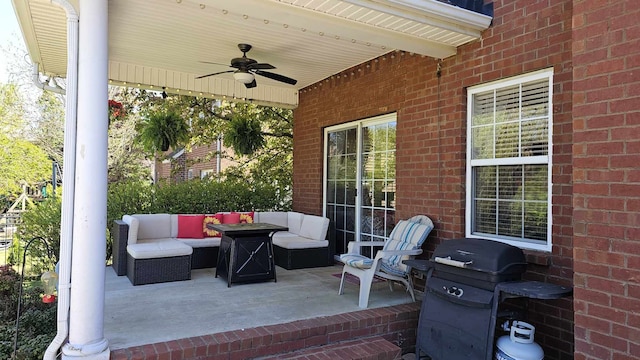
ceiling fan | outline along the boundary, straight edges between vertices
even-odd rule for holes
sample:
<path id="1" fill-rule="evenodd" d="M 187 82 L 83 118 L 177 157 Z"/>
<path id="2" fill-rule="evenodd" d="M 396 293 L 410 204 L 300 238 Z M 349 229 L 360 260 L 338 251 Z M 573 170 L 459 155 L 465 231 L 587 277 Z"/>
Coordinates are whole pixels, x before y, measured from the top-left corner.
<path id="1" fill-rule="evenodd" d="M 251 50 L 252 45 L 242 43 L 237 46 L 244 55 L 241 57 L 232 59 L 230 67 L 237 69 L 218 72 L 196 77 L 198 79 L 225 73 L 233 73 L 234 79 L 245 84 L 246 88 L 252 88 L 257 86 L 254 74 L 260 75 L 271 79 L 293 85 L 297 84 L 297 80 L 278 74 L 266 71 L 263 70 L 275 69 L 275 67 L 267 63 L 259 63 L 255 60 L 247 57 L 246 53 Z M 202 63 L 217 64 L 210 62 L 204 62 Z"/>

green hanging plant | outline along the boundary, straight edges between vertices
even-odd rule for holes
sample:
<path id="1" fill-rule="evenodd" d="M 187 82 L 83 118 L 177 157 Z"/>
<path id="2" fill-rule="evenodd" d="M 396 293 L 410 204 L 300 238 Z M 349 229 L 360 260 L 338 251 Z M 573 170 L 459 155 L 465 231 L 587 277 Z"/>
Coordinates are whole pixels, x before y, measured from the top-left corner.
<path id="1" fill-rule="evenodd" d="M 225 146 L 229 146 L 233 148 L 234 152 L 244 155 L 249 155 L 253 153 L 264 146 L 265 141 L 260 122 L 258 120 L 243 116 L 235 116 L 230 121 L 228 130 L 224 134 L 224 138 Z"/>
<path id="2" fill-rule="evenodd" d="M 142 120 L 139 130 L 139 138 L 145 150 L 152 153 L 159 151 L 166 151 L 170 148 L 174 148 L 180 145 L 186 144 L 190 138 L 189 128 L 186 122 L 176 111 L 164 109 L 161 109 L 150 113 Z"/>

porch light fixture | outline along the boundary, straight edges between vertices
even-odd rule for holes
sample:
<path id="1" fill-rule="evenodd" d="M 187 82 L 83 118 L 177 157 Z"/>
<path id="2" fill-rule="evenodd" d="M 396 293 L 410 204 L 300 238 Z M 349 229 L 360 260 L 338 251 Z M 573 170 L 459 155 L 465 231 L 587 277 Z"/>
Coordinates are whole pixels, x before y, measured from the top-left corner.
<path id="1" fill-rule="evenodd" d="M 254 80 L 254 76 L 253 74 L 246 71 L 241 70 L 237 70 L 239 71 L 234 72 L 233 76 L 235 80 L 245 84 L 249 84 L 253 82 Z"/>

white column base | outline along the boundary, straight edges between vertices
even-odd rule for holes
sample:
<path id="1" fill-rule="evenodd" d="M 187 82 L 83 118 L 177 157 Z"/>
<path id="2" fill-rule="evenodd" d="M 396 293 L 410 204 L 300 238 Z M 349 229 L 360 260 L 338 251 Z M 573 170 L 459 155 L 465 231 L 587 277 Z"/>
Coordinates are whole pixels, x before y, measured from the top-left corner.
<path id="1" fill-rule="evenodd" d="M 71 343 L 66 343 L 62 348 L 62 359 L 75 360 L 110 360 L 110 350 L 108 346 L 108 341 L 105 339 L 88 344 L 83 345 L 80 347 L 74 347 Z"/>

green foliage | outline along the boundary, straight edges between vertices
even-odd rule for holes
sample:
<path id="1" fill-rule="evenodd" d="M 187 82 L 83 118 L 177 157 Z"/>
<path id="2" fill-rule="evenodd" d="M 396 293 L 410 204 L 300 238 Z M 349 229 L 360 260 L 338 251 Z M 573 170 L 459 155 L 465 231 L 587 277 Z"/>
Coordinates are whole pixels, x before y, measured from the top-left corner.
<path id="1" fill-rule="evenodd" d="M 150 183 L 136 181 L 109 184 L 107 199 L 107 223 L 109 228 L 114 220 L 121 219 L 123 215 L 127 214 L 142 213 L 148 213 L 154 198 L 153 187 Z"/>
<path id="2" fill-rule="evenodd" d="M 108 192 L 107 213 L 108 226 L 112 225 L 114 220 L 121 219 L 123 215 L 141 213 L 171 213 L 176 214 L 205 213 L 209 214 L 224 211 L 250 211 L 289 210 L 290 206 L 287 193 L 280 192 L 278 188 L 268 184 L 255 184 L 244 181 L 230 180 L 219 182 L 198 179 L 174 184 L 152 184 L 140 182 L 110 184 Z M 111 253 L 111 240 L 109 237 L 107 246 L 108 258 Z"/>
<path id="3" fill-rule="evenodd" d="M 230 181 L 217 182 L 205 180 L 193 180 L 174 184 L 163 184 L 151 185 L 138 182 L 133 183 L 111 184 L 109 188 L 108 203 L 108 220 L 111 225 L 113 220 L 121 218 L 124 214 L 145 213 L 214 213 L 222 211 L 250 211 L 279 210 L 284 209 L 281 204 L 282 202 L 273 186 L 250 184 L 246 182 Z"/>
<path id="4" fill-rule="evenodd" d="M 46 248 L 42 241 L 34 241 L 30 246 L 27 253 L 31 274 L 40 274 L 44 271 L 51 269 L 54 264 L 58 262 L 60 243 L 61 209 L 61 197 L 57 196 L 52 196 L 36 204 L 22 215 L 22 220 L 18 227 L 18 235 L 19 241 L 14 242 L 11 249 L 12 253 L 12 262 L 17 263 L 18 258 L 22 262 L 22 251 L 30 240 L 36 237 L 41 237 L 47 241 L 51 250 L 51 259 Z"/>
<path id="5" fill-rule="evenodd" d="M 237 114 L 233 116 L 229 127 L 225 133 L 224 140 L 225 146 L 230 147 L 237 153 L 241 155 L 250 155 L 263 147 L 265 142 L 260 122 L 256 119 Z"/>
<path id="6" fill-rule="evenodd" d="M 0 84 L 0 133 L 10 138 L 19 138 L 24 132 L 24 114 L 23 101 L 18 91 L 18 87 L 14 84 Z"/>
<path id="7" fill-rule="evenodd" d="M 0 133 L 0 195 L 19 194 L 22 192 L 21 187 L 21 182 L 25 182 L 29 185 L 33 185 L 41 181 L 50 177 L 51 162 L 46 153 L 35 145 L 28 141 L 20 139 L 12 139 Z"/>
<path id="8" fill-rule="evenodd" d="M 41 284 L 37 281 L 26 279 L 23 286 L 23 294 L 21 302 L 20 323 L 18 335 L 18 344 L 15 358 L 13 358 L 13 347 L 15 335 L 16 316 L 18 308 L 18 300 L 20 288 L 20 276 L 11 266 L 0 266 L 0 359 L 41 359 L 47 347 L 54 337 L 56 332 L 56 305 L 42 303 L 40 295 L 44 292 Z"/>
<path id="9" fill-rule="evenodd" d="M 237 104 L 234 108 L 240 115 L 250 119 L 254 126 L 261 125 L 261 133 L 260 137 L 247 131 L 245 141 L 240 135 L 237 140 L 242 144 L 235 144 L 234 149 L 239 147 L 254 148 L 248 155 L 241 157 L 234 156 L 233 160 L 238 164 L 228 167 L 224 172 L 224 176 L 230 179 L 271 185 L 277 189 L 278 196 L 283 202 L 282 206 L 291 207 L 293 156 L 293 127 L 291 110 L 267 107 L 262 107 L 250 104 Z M 231 120 L 225 134 L 225 141 L 227 141 L 230 132 L 235 133 L 238 129 L 233 130 L 237 120 Z M 252 136 L 257 137 L 253 141 L 248 139 Z"/>
<path id="10" fill-rule="evenodd" d="M 0 266 L 0 318 L 2 321 L 6 321 L 16 316 L 17 306 L 17 297 L 19 290 L 19 274 L 9 265 Z"/>
<path id="11" fill-rule="evenodd" d="M 139 131 L 139 137 L 144 149 L 150 153 L 155 153 L 158 151 L 166 151 L 170 148 L 185 144 L 189 141 L 189 128 L 186 122 L 175 110 L 168 108 L 162 108 L 150 111 L 144 118 L 140 124 Z"/>
<path id="12" fill-rule="evenodd" d="M 59 166 L 63 169 L 63 155 L 64 127 L 65 117 L 64 100 L 62 96 L 49 91 L 43 91 L 37 101 L 37 109 L 39 114 L 37 127 L 34 131 L 34 143 L 46 153 L 49 158 L 58 162 Z"/>
<path id="13" fill-rule="evenodd" d="M 165 101 L 172 108 L 180 112 L 181 116 L 191 124 L 191 138 L 188 147 L 193 146 L 211 146 L 222 136 L 227 146 L 233 149 L 236 153 L 223 149 L 220 155 L 215 151 L 202 159 L 209 159 L 218 155 L 231 161 L 232 165 L 224 169 L 222 177 L 255 183 L 269 184 L 277 188 L 279 199 L 286 199 L 283 206 L 290 206 L 292 190 L 293 142 L 293 110 L 262 106 L 248 103 L 234 103 L 204 98 L 170 95 Z"/>
<path id="14" fill-rule="evenodd" d="M 111 113 L 110 117 L 108 151 L 108 183 L 128 181 L 150 180 L 149 161 L 145 160 L 146 153 L 140 142 L 136 141 L 138 137 L 136 129 L 142 120 L 140 109 L 153 109 L 148 105 L 156 99 L 153 93 L 141 89 L 131 88 L 111 87 L 109 91 L 111 104 L 117 103 L 121 104 L 122 108 L 116 108 L 118 115 L 116 116 L 114 108 L 110 108 Z"/>

